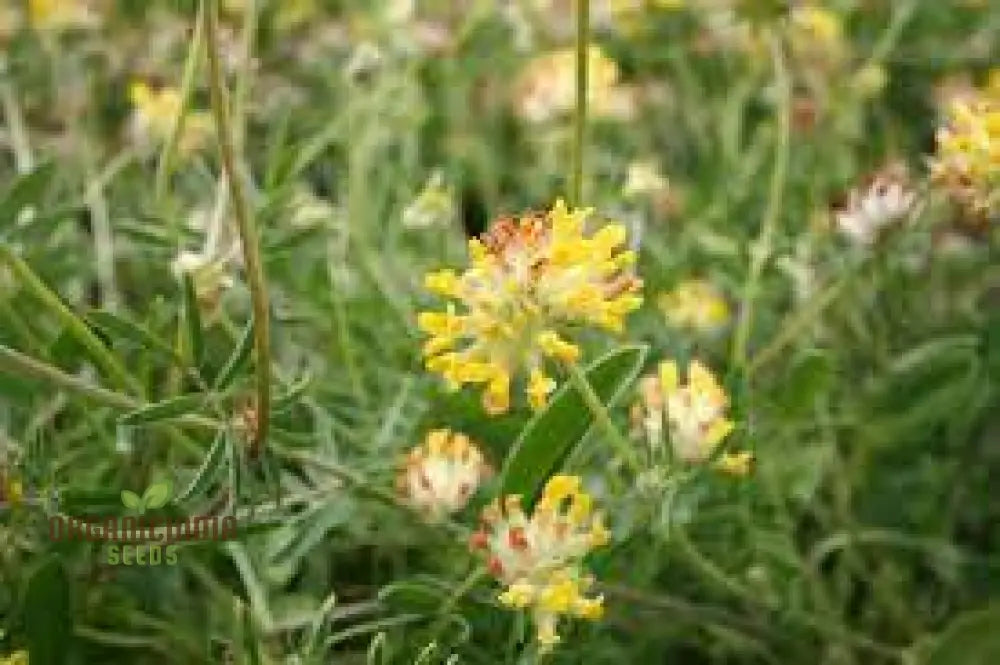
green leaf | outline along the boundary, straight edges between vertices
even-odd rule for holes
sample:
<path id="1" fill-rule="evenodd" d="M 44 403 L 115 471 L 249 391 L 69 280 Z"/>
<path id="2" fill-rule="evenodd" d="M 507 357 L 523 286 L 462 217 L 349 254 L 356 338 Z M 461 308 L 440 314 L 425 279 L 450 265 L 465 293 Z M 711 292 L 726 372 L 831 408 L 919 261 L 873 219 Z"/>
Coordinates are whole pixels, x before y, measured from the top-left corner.
<path id="1" fill-rule="evenodd" d="M 8 189 L 0 200 L 0 229 L 14 225 L 21 211 L 27 206 L 38 201 L 49 187 L 51 179 L 55 173 L 55 165 L 52 161 L 38 166 L 32 171 L 17 178 Z"/>
<path id="2" fill-rule="evenodd" d="M 272 410 L 275 412 L 279 412 L 289 408 L 301 397 L 309 386 L 312 380 L 311 374 L 305 373 L 299 380 L 292 384 L 284 394 L 275 397 Z"/>
<path id="3" fill-rule="evenodd" d="M 200 495 L 205 491 L 216 476 L 224 460 L 227 447 L 226 434 L 224 430 L 220 430 L 197 472 L 185 489 L 175 498 L 175 503 L 181 503 Z"/>
<path id="4" fill-rule="evenodd" d="M 151 423 L 179 417 L 197 411 L 201 405 L 204 398 L 201 394 L 194 393 L 170 398 L 163 401 L 151 404 L 121 416 L 118 424 L 132 426 Z"/>
<path id="5" fill-rule="evenodd" d="M 176 354 L 169 344 L 159 339 L 143 326 L 121 315 L 101 310 L 96 310 L 87 314 L 87 319 L 111 337 L 130 342 L 140 348 L 148 349 L 164 356 L 172 360 L 177 360 Z"/>
<path id="6" fill-rule="evenodd" d="M 582 397 L 567 381 L 555 394 L 546 408 L 530 421 L 510 450 L 501 473 L 500 484 L 502 494 L 521 494 L 527 498 L 534 497 L 547 479 L 585 436 L 593 425 L 593 418 Z M 640 372 L 647 350 L 645 346 L 627 346 L 612 351 L 598 359 L 583 372 L 597 395 L 606 406 L 612 406 L 632 383 Z"/>
<path id="7" fill-rule="evenodd" d="M 245 365 L 250 356 L 254 341 L 254 323 L 252 318 L 245 327 L 236 347 L 214 380 L 212 388 L 216 391 L 220 391 L 229 386 L 235 378 L 237 374 Z"/>
<path id="8" fill-rule="evenodd" d="M 182 303 L 185 338 L 190 356 L 192 366 L 199 369 L 203 358 L 204 346 L 204 338 L 199 306 L 193 281 L 190 275 L 185 274 L 183 278 L 183 296 Z"/>
<path id="9" fill-rule="evenodd" d="M 58 556 L 52 553 L 35 570 L 29 580 L 25 597 L 26 636 L 29 654 L 29 662 L 33 665 L 61 665 L 68 662 L 69 655 L 73 652 L 72 645 L 73 638 L 71 605 L 69 593 L 70 581 Z"/>
<path id="10" fill-rule="evenodd" d="M 960 615 L 951 622 L 932 644 L 923 663 L 927 665 L 994 665 L 1000 661 L 1000 605 L 985 609 L 967 612 Z"/>
<path id="11" fill-rule="evenodd" d="M 135 510 L 144 510 L 144 504 L 143 499 L 133 492 L 129 490 L 122 490 L 121 495 L 120 493 L 122 504 L 126 507 Z"/>
<path id="12" fill-rule="evenodd" d="M 143 496 L 143 502 L 147 509 L 155 509 L 163 507 L 170 498 L 172 487 L 168 481 L 163 481 L 153 484 L 147 488 Z"/>
<path id="13" fill-rule="evenodd" d="M 777 402 L 784 415 L 802 415 L 812 410 L 815 398 L 829 389 L 833 378 L 833 364 L 827 352 L 816 349 L 809 349 L 800 354 L 792 363 L 791 368 L 782 384 L 781 393 Z"/>

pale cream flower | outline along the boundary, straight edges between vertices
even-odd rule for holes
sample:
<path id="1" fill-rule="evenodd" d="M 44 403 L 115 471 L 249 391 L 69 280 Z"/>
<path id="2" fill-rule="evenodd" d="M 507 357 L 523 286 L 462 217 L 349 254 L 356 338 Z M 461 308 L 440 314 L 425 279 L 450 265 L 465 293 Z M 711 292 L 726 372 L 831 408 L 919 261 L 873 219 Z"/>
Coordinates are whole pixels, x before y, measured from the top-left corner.
<path id="1" fill-rule="evenodd" d="M 433 519 L 438 519 L 461 510 L 469 501 L 482 481 L 492 472 L 476 445 L 465 435 L 445 429 L 428 432 L 424 443 L 409 452 L 397 479 L 397 485 L 401 494 L 416 507 Z"/>
<path id="2" fill-rule="evenodd" d="M 901 164 L 893 164 L 867 177 L 861 185 L 850 190 L 845 203 L 834 210 L 837 227 L 844 235 L 857 244 L 868 245 L 874 243 L 887 228 L 902 221 L 912 209 L 916 200 L 916 194 L 909 186 L 906 180 L 905 170 Z"/>

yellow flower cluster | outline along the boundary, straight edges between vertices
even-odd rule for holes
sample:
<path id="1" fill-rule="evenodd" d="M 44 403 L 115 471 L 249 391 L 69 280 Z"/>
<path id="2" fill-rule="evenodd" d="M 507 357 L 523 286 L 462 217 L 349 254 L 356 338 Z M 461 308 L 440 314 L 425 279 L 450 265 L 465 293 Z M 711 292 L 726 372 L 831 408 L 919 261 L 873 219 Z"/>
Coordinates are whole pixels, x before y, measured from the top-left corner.
<path id="1" fill-rule="evenodd" d="M 21 650 L 0 659 L 0 665 L 29 665 L 29 656 L 27 651 Z"/>
<path id="2" fill-rule="evenodd" d="M 590 325 L 616 333 L 624 329 L 624 317 L 641 305 L 641 281 L 633 275 L 634 252 L 621 249 L 627 233 L 621 225 L 606 225 L 587 237 L 583 229 L 589 210 L 569 210 L 561 200 L 549 212 L 496 220 L 483 238 L 470 240 L 471 267 L 460 274 L 448 269 L 427 275 L 426 288 L 458 303 L 450 302 L 444 312 L 421 312 L 417 325 L 430 336 L 423 349 L 428 370 L 441 374 L 450 388 L 456 390 L 464 384 L 484 384 L 483 406 L 490 415 L 509 411 L 512 376 L 522 368 L 528 371 L 527 393 L 532 408 L 542 408 L 557 384 L 545 373 L 545 359 L 573 364 L 580 355 L 579 347 L 560 336 L 556 328 L 570 324 Z"/>
<path id="3" fill-rule="evenodd" d="M 183 110 L 181 94 L 176 88 L 166 87 L 154 89 L 144 81 L 134 81 L 129 88 L 129 97 L 133 107 L 132 127 L 136 140 L 142 143 L 157 144 L 168 139 L 178 118 Z M 184 116 L 183 130 L 178 139 L 178 149 L 181 154 L 189 154 L 205 146 L 213 132 L 213 122 L 210 114 L 205 111 L 191 111 Z"/>
<path id="4" fill-rule="evenodd" d="M 82 28 L 93 27 L 98 23 L 99 17 L 87 0 L 28 0 L 28 13 L 32 26 L 39 30 L 60 31 L 75 28 Z"/>
<path id="5" fill-rule="evenodd" d="M 847 45 L 845 41 L 840 17 L 832 11 L 817 4 L 799 4 L 792 9 L 790 17 L 789 43 L 793 54 L 813 64 L 834 64 L 841 62 L 847 51 Z"/>
<path id="6" fill-rule="evenodd" d="M 673 360 L 661 362 L 656 373 L 640 380 L 640 399 L 633 407 L 632 416 L 634 422 L 655 455 L 661 455 L 668 440 L 674 457 L 685 463 L 704 463 L 710 459 L 718 447 L 734 428 L 734 423 L 725 417 L 729 402 L 727 394 L 710 370 L 697 361 L 691 361 L 687 371 L 687 381 L 682 383 L 678 366 Z M 724 453 L 715 463 L 717 469 L 733 475 L 746 475 L 749 471 L 752 458 L 749 452 Z"/>
<path id="7" fill-rule="evenodd" d="M 959 99 L 952 102 L 948 112 L 947 124 L 939 128 L 936 135 L 937 151 L 931 165 L 932 179 L 966 209 L 975 214 L 986 215 L 996 208 L 1000 198 L 1000 85 L 990 85 L 970 99 Z"/>
<path id="8" fill-rule="evenodd" d="M 459 511 L 466 505 L 480 484 L 491 472 L 481 453 L 466 435 L 439 428 L 428 433 L 424 443 L 409 452 L 397 479 L 398 490 L 416 507 L 434 519 Z"/>
<path id="9" fill-rule="evenodd" d="M 519 496 L 506 496 L 502 504 L 497 500 L 484 510 L 482 529 L 473 536 L 471 546 L 486 553 L 490 572 L 506 587 L 497 600 L 510 609 L 531 610 L 542 650 L 551 650 L 560 640 L 556 630 L 561 617 L 569 616 L 596 621 L 603 616 L 603 598 L 585 596 L 594 581 L 583 572 L 582 561 L 591 550 L 606 545 L 610 536 L 601 515 L 593 510 L 593 497 L 581 490 L 581 480 L 578 476 L 556 475 L 548 481 L 531 516 L 525 516 Z"/>
<path id="10" fill-rule="evenodd" d="M 574 49 L 564 49 L 533 59 L 525 68 L 515 84 L 514 93 L 515 110 L 519 116 L 532 123 L 543 123 L 569 113 L 575 108 L 576 86 L 575 70 L 576 56 Z M 605 55 L 598 45 L 590 45 L 588 52 L 588 76 L 587 99 L 589 110 L 595 117 L 629 118 L 635 107 L 634 90 L 619 84 L 620 73 L 616 63 Z"/>
<path id="11" fill-rule="evenodd" d="M 729 305 L 720 292 L 708 281 L 697 279 L 690 279 L 680 283 L 673 291 L 663 294 L 658 303 L 669 323 L 676 327 L 688 329 L 699 332 L 712 332 L 718 330 L 728 322 L 730 315 Z"/>

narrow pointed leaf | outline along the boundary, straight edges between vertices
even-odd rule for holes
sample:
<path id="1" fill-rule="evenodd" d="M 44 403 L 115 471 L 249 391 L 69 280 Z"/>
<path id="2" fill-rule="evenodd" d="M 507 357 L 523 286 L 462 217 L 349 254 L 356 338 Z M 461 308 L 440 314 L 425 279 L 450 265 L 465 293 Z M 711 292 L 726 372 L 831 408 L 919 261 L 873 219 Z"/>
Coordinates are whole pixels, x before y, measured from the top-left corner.
<path id="1" fill-rule="evenodd" d="M 182 395 L 149 405 L 124 415 L 119 420 L 120 425 L 134 426 L 176 418 L 195 412 L 200 408 L 204 397 L 197 393 L 193 394 Z"/>
<path id="2" fill-rule="evenodd" d="M 520 494 L 526 497 L 533 497 L 552 473 L 556 472 L 563 461 L 593 426 L 593 418 L 582 397 L 570 383 L 566 382 L 555 394 L 546 408 L 530 421 L 510 450 L 501 474 L 500 485 L 502 494 Z M 646 348 L 641 346 L 627 346 L 615 350 L 601 357 L 587 368 L 584 373 L 597 395 L 606 406 L 613 406 L 638 375 L 646 354 Z"/>
<path id="3" fill-rule="evenodd" d="M 195 287 L 190 275 L 184 275 L 183 284 L 183 319 L 186 342 L 193 367 L 200 368 L 203 356 L 204 345 L 202 323 Z"/>
<path id="4" fill-rule="evenodd" d="M 26 633 L 29 655 L 29 662 L 33 665 L 62 665 L 68 662 L 72 649 L 72 613 L 69 593 L 70 581 L 57 555 L 52 554 L 35 569 L 29 580 L 25 596 L 25 608 Z"/>
<path id="5" fill-rule="evenodd" d="M 238 373 L 247 364 L 254 342 L 254 323 L 252 318 L 245 327 L 236 347 L 216 377 L 213 385 L 214 391 L 221 391 L 230 385 Z"/>
<path id="6" fill-rule="evenodd" d="M 225 430 L 220 430 L 197 472 L 190 482 L 174 500 L 178 503 L 185 502 L 204 493 L 208 488 L 217 475 L 224 461 L 227 448 L 227 438 Z"/>

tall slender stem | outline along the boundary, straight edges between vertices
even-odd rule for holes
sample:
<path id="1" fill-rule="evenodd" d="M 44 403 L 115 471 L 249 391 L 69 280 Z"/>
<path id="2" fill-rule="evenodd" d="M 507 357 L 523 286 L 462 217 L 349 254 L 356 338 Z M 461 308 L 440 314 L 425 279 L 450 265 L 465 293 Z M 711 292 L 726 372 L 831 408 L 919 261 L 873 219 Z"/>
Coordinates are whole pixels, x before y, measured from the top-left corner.
<path id="1" fill-rule="evenodd" d="M 589 47 L 589 0 L 577 0 L 576 53 L 576 102 L 574 118 L 574 138 L 572 158 L 571 189 L 570 195 L 571 205 L 578 206 L 582 205 L 583 193 L 584 162 L 587 110 Z"/>
<path id="2" fill-rule="evenodd" d="M 779 93 L 778 134 L 776 144 L 775 164 L 771 179 L 768 203 L 757 240 L 751 245 L 749 271 L 742 298 L 739 319 L 734 336 L 731 359 L 734 366 L 743 370 L 745 378 L 749 378 L 748 347 L 753 324 L 753 316 L 763 271 L 773 251 L 773 242 L 781 210 L 788 173 L 790 149 L 791 86 L 779 37 L 772 34 L 770 40 L 777 88 Z"/>
<path id="3" fill-rule="evenodd" d="M 258 425 L 255 439 L 252 443 L 251 457 L 260 452 L 266 440 L 270 417 L 271 393 L 270 326 L 268 296 L 257 231 L 243 186 L 242 175 L 238 172 L 233 130 L 227 94 L 220 66 L 218 28 L 218 0 L 205 0 L 204 12 L 209 71 L 210 92 L 224 174 L 228 183 L 240 237 L 243 257 L 246 268 L 254 315 L 256 387 Z"/>

